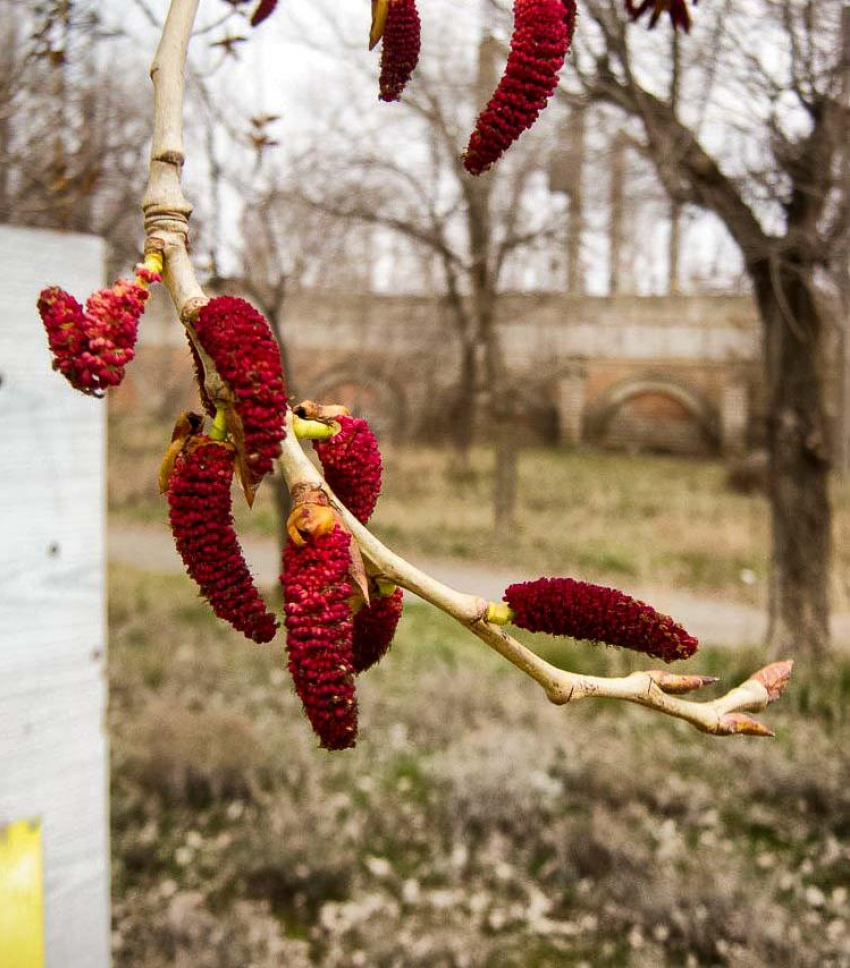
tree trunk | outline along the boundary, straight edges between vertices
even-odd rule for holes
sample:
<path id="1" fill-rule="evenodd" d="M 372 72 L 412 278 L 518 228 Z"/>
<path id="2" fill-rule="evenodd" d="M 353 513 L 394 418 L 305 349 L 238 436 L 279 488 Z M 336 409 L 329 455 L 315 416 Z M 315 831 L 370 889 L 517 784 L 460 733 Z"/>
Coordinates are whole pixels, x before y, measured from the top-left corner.
<path id="1" fill-rule="evenodd" d="M 822 391 L 824 321 L 816 299 L 811 269 L 788 257 L 781 265 L 761 261 L 750 268 L 764 329 L 767 400 L 767 444 L 769 456 L 769 492 L 773 540 L 769 604 L 769 646 L 774 655 L 824 656 L 829 648 L 829 573 L 831 546 L 831 513 L 828 486 L 827 434 Z"/>
<path id="2" fill-rule="evenodd" d="M 614 296 L 622 291 L 622 254 L 624 239 L 624 208 L 626 153 L 626 142 L 622 134 L 618 133 L 615 138 L 611 150 L 610 182 L 609 187 L 609 223 L 608 227 L 609 243 L 609 293 Z"/>
<path id="3" fill-rule="evenodd" d="M 580 295 L 584 294 L 584 277 L 581 264 L 581 255 L 584 226 L 584 198 L 582 178 L 585 152 L 585 111 L 583 107 L 572 111 L 570 122 L 570 168 L 572 175 L 569 196 L 569 206 L 567 228 L 567 291 L 571 294 Z"/>
<path id="4" fill-rule="evenodd" d="M 471 449 L 474 435 L 477 405 L 476 354 L 474 342 L 463 339 L 461 349 L 460 370 L 451 421 L 451 440 L 453 451 L 448 467 L 449 475 L 453 477 L 464 477 L 470 473 Z"/>
<path id="5" fill-rule="evenodd" d="M 521 437 L 516 424 L 516 415 L 512 406 L 497 406 L 493 408 L 493 420 L 490 426 L 490 433 L 494 438 L 493 525 L 495 532 L 512 532 L 517 522 L 517 508 L 519 492 L 519 453 Z"/>
<path id="6" fill-rule="evenodd" d="M 668 240 L 668 294 L 677 295 L 680 291 L 680 284 L 681 219 L 682 205 L 674 198 L 670 198 L 670 232 Z M 679 35 L 678 30 L 671 30 L 671 39 L 670 61 L 671 67 L 669 102 L 672 111 L 677 115 L 679 109 L 681 82 L 681 55 Z"/>

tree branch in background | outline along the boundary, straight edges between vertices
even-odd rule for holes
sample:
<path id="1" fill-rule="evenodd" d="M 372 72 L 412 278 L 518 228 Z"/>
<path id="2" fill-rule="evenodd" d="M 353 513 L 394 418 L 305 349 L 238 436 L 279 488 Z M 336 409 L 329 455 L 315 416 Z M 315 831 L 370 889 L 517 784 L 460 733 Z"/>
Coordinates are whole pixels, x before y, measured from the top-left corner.
<path id="1" fill-rule="evenodd" d="M 812 655 L 825 654 L 829 645 L 829 582 L 831 518 L 827 481 L 829 428 L 824 404 L 826 305 L 818 292 L 818 271 L 828 266 L 835 235 L 850 231 L 850 225 L 836 230 L 836 214 L 846 211 L 848 187 L 836 175 L 848 117 L 846 101 L 838 97 L 850 47 L 850 17 L 833 18 L 838 6 L 800 5 L 788 0 L 746 11 L 729 8 L 717 12 L 717 26 L 705 51 L 708 83 L 717 82 L 715 62 L 726 44 L 741 54 L 721 83 L 737 82 L 736 94 L 746 110 L 749 101 L 764 108 L 761 116 L 752 110 L 752 126 L 760 136 L 760 166 L 749 164 L 732 176 L 682 117 L 675 104 L 653 92 L 639 79 L 645 75 L 628 41 L 627 29 L 617 15 L 615 0 L 586 0 L 597 33 L 589 54 L 594 66 L 579 73 L 587 98 L 614 106 L 641 125 L 645 152 L 673 203 L 695 206 L 719 218 L 740 250 L 762 322 L 767 410 L 766 443 L 770 462 L 769 485 L 773 540 L 769 635 L 773 652 L 781 654 L 802 637 Z M 772 55 L 769 60 L 737 38 L 728 22 L 733 15 L 780 28 L 788 66 L 785 78 L 780 74 L 786 61 Z M 777 103 L 785 90 L 792 91 L 806 119 L 781 117 Z M 848 414 L 838 432 L 847 435 Z M 705 112 L 696 113 L 700 126 Z"/>

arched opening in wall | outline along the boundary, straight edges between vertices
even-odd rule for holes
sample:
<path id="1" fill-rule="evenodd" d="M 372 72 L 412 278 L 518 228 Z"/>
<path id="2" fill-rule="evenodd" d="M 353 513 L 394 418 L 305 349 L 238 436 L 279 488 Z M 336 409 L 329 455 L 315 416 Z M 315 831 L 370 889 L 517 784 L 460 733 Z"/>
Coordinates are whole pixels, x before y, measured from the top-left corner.
<path id="1" fill-rule="evenodd" d="M 318 390 L 316 396 L 318 402 L 332 404 L 342 404 L 355 416 L 365 418 L 379 438 L 397 443 L 404 438 L 407 425 L 407 407 L 405 395 L 399 387 L 386 379 L 363 374 L 336 372 L 317 381 Z"/>
<path id="2" fill-rule="evenodd" d="M 717 453 L 719 446 L 718 420 L 712 404 L 696 391 L 677 383 L 657 380 L 630 380 L 603 393 L 589 410 L 586 423 L 588 441 L 602 447 L 633 452 L 647 452 L 688 455 L 705 455 Z"/>

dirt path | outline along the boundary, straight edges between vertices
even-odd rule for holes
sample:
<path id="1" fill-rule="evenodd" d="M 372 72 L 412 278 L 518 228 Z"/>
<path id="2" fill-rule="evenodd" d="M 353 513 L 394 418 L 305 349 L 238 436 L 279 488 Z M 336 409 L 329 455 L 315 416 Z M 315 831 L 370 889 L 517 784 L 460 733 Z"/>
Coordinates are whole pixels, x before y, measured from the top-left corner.
<path id="1" fill-rule="evenodd" d="M 709 644 L 731 646 L 756 644 L 763 640 L 766 625 L 764 609 L 719 598 L 660 587 L 630 588 L 629 593 L 650 602 L 657 608 L 672 615 L 701 640 Z M 111 522 L 108 534 L 108 555 L 111 562 L 159 573 L 179 573 L 184 570 L 169 533 L 161 528 Z M 411 561 L 450 586 L 498 601 L 507 585 L 515 581 L 535 577 L 478 563 L 449 559 L 418 559 L 411 556 Z M 280 572 L 276 543 L 271 538 L 245 537 L 242 541 L 245 553 L 260 584 L 274 584 Z M 850 646 L 850 613 L 833 616 L 833 634 L 836 645 Z"/>

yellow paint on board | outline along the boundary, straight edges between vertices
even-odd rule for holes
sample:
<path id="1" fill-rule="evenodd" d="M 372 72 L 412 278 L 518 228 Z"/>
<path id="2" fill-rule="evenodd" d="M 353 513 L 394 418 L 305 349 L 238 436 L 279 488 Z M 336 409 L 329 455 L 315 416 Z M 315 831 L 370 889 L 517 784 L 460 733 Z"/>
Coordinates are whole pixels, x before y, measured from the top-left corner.
<path id="1" fill-rule="evenodd" d="M 0 965 L 4 968 L 44 968 L 44 930 L 43 871 L 40 823 L 33 821 L 18 821 L 0 829 Z"/>

